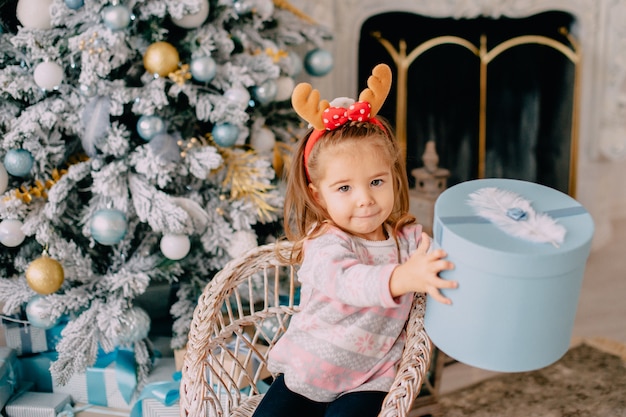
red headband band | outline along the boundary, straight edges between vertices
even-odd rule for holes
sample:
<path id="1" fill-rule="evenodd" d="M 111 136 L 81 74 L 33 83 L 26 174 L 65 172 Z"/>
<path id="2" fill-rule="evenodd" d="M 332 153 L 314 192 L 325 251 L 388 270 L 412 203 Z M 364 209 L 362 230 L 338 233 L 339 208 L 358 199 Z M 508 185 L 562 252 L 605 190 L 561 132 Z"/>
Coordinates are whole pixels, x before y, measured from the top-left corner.
<path id="1" fill-rule="evenodd" d="M 304 152 L 304 165 L 307 177 L 310 183 L 310 178 L 308 170 L 308 162 L 309 156 L 314 146 L 319 139 L 325 132 L 334 130 L 350 122 L 369 122 L 384 128 L 383 124 L 379 120 L 374 117 L 370 117 L 371 113 L 371 107 L 370 103 L 363 101 L 352 104 L 348 109 L 341 107 L 328 107 L 322 114 L 325 130 L 314 129 L 311 133 L 307 141 Z"/>

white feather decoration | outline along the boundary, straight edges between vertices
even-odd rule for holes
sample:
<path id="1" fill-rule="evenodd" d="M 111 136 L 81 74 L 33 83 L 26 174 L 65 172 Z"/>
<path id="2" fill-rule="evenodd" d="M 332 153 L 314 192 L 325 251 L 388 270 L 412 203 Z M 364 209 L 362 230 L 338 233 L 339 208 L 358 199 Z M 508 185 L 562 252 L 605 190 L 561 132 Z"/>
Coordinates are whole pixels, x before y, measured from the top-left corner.
<path id="1" fill-rule="evenodd" d="M 81 137 L 82 146 L 86 154 L 90 157 L 96 156 L 96 146 L 104 139 L 110 128 L 110 109 L 111 101 L 109 97 L 105 96 L 96 96 L 88 102 L 83 111 L 82 118 L 83 131 Z"/>
<path id="2" fill-rule="evenodd" d="M 502 190 L 495 187 L 487 187 L 477 190 L 469 195 L 468 204 L 473 207 L 477 215 L 488 220 L 506 233 L 513 236 L 535 242 L 550 243 L 557 247 L 563 243 L 566 232 L 565 227 L 545 213 L 535 212 L 530 201 L 515 193 L 507 190 Z"/>

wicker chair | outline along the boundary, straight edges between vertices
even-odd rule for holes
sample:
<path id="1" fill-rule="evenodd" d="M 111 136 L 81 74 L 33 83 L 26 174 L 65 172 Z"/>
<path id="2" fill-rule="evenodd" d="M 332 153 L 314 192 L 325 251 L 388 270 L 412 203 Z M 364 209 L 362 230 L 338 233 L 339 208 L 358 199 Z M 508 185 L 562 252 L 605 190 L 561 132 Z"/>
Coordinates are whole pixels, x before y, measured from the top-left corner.
<path id="1" fill-rule="evenodd" d="M 187 348 L 183 364 L 180 391 L 181 416 L 202 417 L 220 417 L 251 416 L 262 397 L 264 378 L 271 377 L 266 368 L 267 353 L 286 329 L 291 316 L 298 311 L 298 287 L 295 267 L 281 263 L 276 256 L 276 244 L 270 244 L 253 249 L 245 255 L 228 263 L 204 289 L 193 315 Z M 396 378 L 390 391 L 386 397 L 379 416 L 408 416 L 412 405 L 426 379 L 431 359 L 432 345 L 423 328 L 425 301 L 424 296 L 416 296 L 410 316 L 406 326 L 407 342 Z M 290 248 L 289 243 L 280 243 L 279 250 L 286 254 Z"/>

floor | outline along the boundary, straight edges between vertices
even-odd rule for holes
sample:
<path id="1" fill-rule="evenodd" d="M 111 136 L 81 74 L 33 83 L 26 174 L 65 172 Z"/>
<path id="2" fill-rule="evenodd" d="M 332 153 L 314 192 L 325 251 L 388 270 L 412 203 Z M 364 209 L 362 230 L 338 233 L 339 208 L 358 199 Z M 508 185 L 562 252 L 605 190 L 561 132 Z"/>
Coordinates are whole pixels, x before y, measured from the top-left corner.
<path id="1" fill-rule="evenodd" d="M 626 345 L 626 219 L 614 222 L 614 237 L 611 243 L 591 253 L 588 260 L 579 301 L 573 332 L 572 343 L 589 338 L 602 338 L 620 342 Z M 446 366 L 442 375 L 440 393 L 444 394 L 485 379 L 500 374 L 474 368 L 457 362 Z"/>

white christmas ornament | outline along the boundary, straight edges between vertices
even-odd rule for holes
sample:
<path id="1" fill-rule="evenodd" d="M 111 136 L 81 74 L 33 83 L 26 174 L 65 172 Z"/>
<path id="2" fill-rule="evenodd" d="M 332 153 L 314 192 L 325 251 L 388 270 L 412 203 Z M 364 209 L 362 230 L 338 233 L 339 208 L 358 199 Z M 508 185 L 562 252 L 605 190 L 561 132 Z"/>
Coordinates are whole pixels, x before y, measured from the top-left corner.
<path id="1" fill-rule="evenodd" d="M 276 94 L 274 100 L 277 102 L 285 101 L 291 98 L 291 95 L 295 86 L 295 82 L 294 79 L 288 76 L 281 76 L 276 80 L 277 88 Z"/>
<path id="2" fill-rule="evenodd" d="M 163 255 L 169 259 L 174 260 L 179 260 L 185 257 L 189 252 L 191 244 L 188 236 L 183 234 L 165 234 L 161 239 L 160 244 L 160 248 Z"/>
<path id="3" fill-rule="evenodd" d="M 64 77 L 63 68 L 55 62 L 45 61 L 40 63 L 35 67 L 34 76 L 35 83 L 41 88 L 45 90 L 52 90 L 58 88 Z"/>
<path id="4" fill-rule="evenodd" d="M 0 243 L 5 246 L 10 247 L 14 247 L 18 246 L 23 242 L 25 238 L 25 234 L 22 230 L 23 223 L 19 220 L 15 219 L 4 219 L 0 224 Z"/>
<path id="5" fill-rule="evenodd" d="M 231 238 L 230 243 L 227 249 L 228 254 L 233 258 L 238 258 L 244 254 L 248 251 L 258 246 L 256 234 L 252 231 L 248 230 L 242 230 L 234 233 Z"/>
<path id="6" fill-rule="evenodd" d="M 261 127 L 255 130 L 254 130 L 250 140 L 250 144 L 258 153 L 273 152 L 276 141 L 276 138 L 272 130 L 266 127 Z"/>
<path id="7" fill-rule="evenodd" d="M 178 19 L 172 17 L 173 23 L 178 26 L 183 28 L 188 29 L 196 28 L 202 25 L 208 16 L 209 12 L 209 4 L 208 0 L 202 0 L 200 5 L 200 9 L 194 13 L 187 14 Z"/>
<path id="8" fill-rule="evenodd" d="M 6 190 L 8 186 L 8 174 L 3 164 L 1 162 L 0 164 L 0 194 L 4 193 Z"/>
<path id="9" fill-rule="evenodd" d="M 16 8 L 16 16 L 17 18 L 24 28 L 33 29 L 51 29 L 52 27 L 50 11 L 50 7 L 53 1 L 54 0 L 18 0 Z"/>

